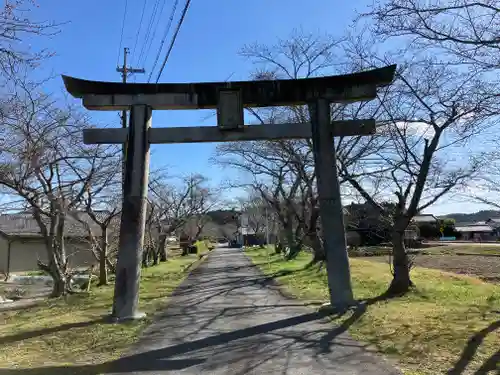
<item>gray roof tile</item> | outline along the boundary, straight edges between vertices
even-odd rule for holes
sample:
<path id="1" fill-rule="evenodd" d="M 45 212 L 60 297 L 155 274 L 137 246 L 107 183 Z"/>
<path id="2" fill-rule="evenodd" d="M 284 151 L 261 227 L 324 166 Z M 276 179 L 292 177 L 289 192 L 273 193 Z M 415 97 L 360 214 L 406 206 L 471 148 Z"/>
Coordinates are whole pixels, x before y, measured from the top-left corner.
<path id="1" fill-rule="evenodd" d="M 39 226 L 31 213 L 16 213 L 12 214 L 0 214 L 0 231 L 9 236 L 40 236 L 41 234 Z M 65 229 L 68 236 L 86 236 L 87 232 L 83 225 L 74 218 L 70 216 L 67 216 Z M 86 213 L 80 213 L 79 215 L 81 219 L 90 225 L 95 235 L 100 235 L 100 229 L 91 219 Z M 47 225 L 49 222 L 48 218 L 43 218 L 43 220 Z"/>

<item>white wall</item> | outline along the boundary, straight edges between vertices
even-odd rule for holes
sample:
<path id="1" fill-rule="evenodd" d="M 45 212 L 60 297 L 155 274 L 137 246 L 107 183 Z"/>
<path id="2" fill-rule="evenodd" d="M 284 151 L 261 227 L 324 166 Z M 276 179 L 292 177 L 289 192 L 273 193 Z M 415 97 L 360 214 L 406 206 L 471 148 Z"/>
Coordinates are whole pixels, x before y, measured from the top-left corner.
<path id="1" fill-rule="evenodd" d="M 39 259 L 43 262 L 47 262 L 47 252 L 43 241 L 39 239 L 35 240 L 20 240 L 16 239 L 11 244 L 10 273 L 30 271 L 38 270 L 37 261 Z M 69 260 L 70 267 L 88 267 L 96 262 L 96 261 L 90 250 L 88 244 L 66 241 L 66 249 Z M 0 240 L 0 272 L 6 273 L 8 266 L 8 242 L 3 236 Z"/>

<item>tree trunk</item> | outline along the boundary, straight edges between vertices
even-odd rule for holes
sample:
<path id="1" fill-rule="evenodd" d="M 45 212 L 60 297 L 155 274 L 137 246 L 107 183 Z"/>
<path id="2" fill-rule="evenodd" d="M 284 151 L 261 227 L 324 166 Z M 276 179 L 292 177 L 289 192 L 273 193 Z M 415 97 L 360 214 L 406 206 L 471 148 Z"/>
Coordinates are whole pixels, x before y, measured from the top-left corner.
<path id="1" fill-rule="evenodd" d="M 275 245 L 275 253 L 277 254 L 281 254 L 281 253 L 283 249 L 282 244 L 281 242 L 277 242 Z"/>
<path id="2" fill-rule="evenodd" d="M 311 233 L 308 235 L 310 242 L 311 240 L 311 245 L 313 252 L 313 258 L 312 263 L 316 263 L 321 262 L 326 260 L 326 255 L 323 244 L 322 244 L 320 239 L 318 235 L 318 233 Z"/>
<path id="3" fill-rule="evenodd" d="M 52 291 L 50 297 L 53 298 L 57 298 L 63 296 L 67 294 L 69 290 L 69 284 L 65 278 L 65 277 L 56 276 L 56 277 L 52 276 L 53 280 L 53 286 Z"/>
<path id="4" fill-rule="evenodd" d="M 168 248 L 169 247 L 165 246 L 161 248 L 160 253 L 160 261 L 162 262 L 166 262 L 168 259 Z"/>
<path id="5" fill-rule="evenodd" d="M 286 255 L 286 260 L 290 260 L 295 258 L 297 256 L 301 249 L 302 245 L 302 243 L 297 243 L 296 238 L 296 233 L 294 233 L 293 228 L 289 225 L 288 224 L 286 228 L 285 226 L 285 234 L 287 242 L 287 246 L 289 247 L 289 251 Z"/>
<path id="6" fill-rule="evenodd" d="M 288 245 L 289 247 L 289 251 L 287 255 L 286 256 L 286 260 L 290 260 L 295 259 L 300 252 L 302 248 L 302 243 L 300 242 L 295 242 L 295 241 Z"/>
<path id="7" fill-rule="evenodd" d="M 98 286 L 103 286 L 108 285 L 108 270 L 107 266 L 106 257 L 102 255 L 101 256 L 99 260 L 99 281 Z"/>
<path id="8" fill-rule="evenodd" d="M 414 285 L 410 277 L 410 262 L 405 248 L 404 239 L 404 231 L 398 230 L 393 232 L 392 236 L 393 256 L 393 278 L 387 292 L 390 295 L 403 295 L 409 291 Z"/>
<path id="9" fill-rule="evenodd" d="M 162 235 L 159 240 L 159 251 L 160 261 L 163 262 L 167 261 L 168 256 L 167 239 L 167 235 Z"/>
<path id="10" fill-rule="evenodd" d="M 108 285 L 108 276 L 107 257 L 108 241 L 108 237 L 107 228 L 103 228 L 102 231 L 100 248 L 99 265 L 99 281 L 98 285 L 101 286 Z"/>
<path id="11" fill-rule="evenodd" d="M 109 258 L 110 257 L 106 257 L 106 263 L 109 271 L 113 274 L 117 273 L 116 272 L 116 268 L 115 264 L 113 264 Z"/>
<path id="12" fill-rule="evenodd" d="M 294 234 L 292 228 L 288 227 L 285 228 L 286 245 L 290 247 L 290 249 L 292 248 L 295 242 L 295 239 Z"/>
<path id="13" fill-rule="evenodd" d="M 53 287 L 50 296 L 52 298 L 57 298 L 66 295 L 70 291 L 71 287 L 69 278 L 66 277 L 66 272 L 67 262 L 64 243 L 63 231 L 60 229 L 64 229 L 63 222 L 62 224 L 60 219 L 54 227 L 57 228 L 57 233 L 46 238 L 45 241 L 48 259 L 48 265 L 38 261 L 38 267 L 43 271 L 49 274 L 53 281 Z"/>
<path id="14" fill-rule="evenodd" d="M 153 255 L 153 265 L 155 266 L 160 264 L 160 255 L 158 251 L 154 251 L 152 255 Z"/>
<path id="15" fill-rule="evenodd" d="M 142 267 L 147 268 L 149 265 L 149 249 L 146 247 L 143 252 L 142 257 Z"/>
<path id="16" fill-rule="evenodd" d="M 38 261 L 38 267 L 43 271 L 51 276 L 53 283 L 52 291 L 49 297 L 52 298 L 57 298 L 65 295 L 69 293 L 70 287 L 70 282 L 61 268 L 55 263 L 54 259 L 51 259 L 48 265 Z"/>

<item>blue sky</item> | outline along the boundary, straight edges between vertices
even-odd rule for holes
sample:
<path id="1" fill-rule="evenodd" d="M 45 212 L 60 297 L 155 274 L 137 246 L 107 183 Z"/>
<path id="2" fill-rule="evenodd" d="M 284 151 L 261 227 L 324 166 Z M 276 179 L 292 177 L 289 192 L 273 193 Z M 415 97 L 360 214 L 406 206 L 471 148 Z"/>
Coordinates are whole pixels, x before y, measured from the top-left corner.
<path id="1" fill-rule="evenodd" d="M 290 34 L 294 28 L 301 28 L 308 32 L 342 34 L 349 25 L 357 10 L 363 10 L 370 0 L 347 1 L 304 0 L 259 0 L 247 1 L 225 0 L 193 0 L 160 81 L 172 82 L 222 81 L 231 76 L 232 80 L 246 79 L 252 69 L 250 62 L 238 56 L 238 52 L 245 43 L 271 43 Z M 68 23 L 62 26 L 60 34 L 47 39 L 32 41 L 35 48 L 44 47 L 57 53 L 47 64 L 47 69 L 56 74 L 64 74 L 92 80 L 118 81 L 122 78 L 116 70 L 117 62 L 121 64 L 123 53 L 118 56 L 125 0 L 52 1 L 40 1 L 40 7 L 34 12 L 37 19 L 49 19 Z M 215 144 L 155 145 L 152 150 L 152 167 L 168 166 L 173 174 L 202 173 L 211 177 L 215 183 L 229 173 L 211 165 L 209 159 L 215 148 Z M 145 14 L 136 49 L 129 57 L 133 66 L 147 69 L 146 73 L 135 77 L 138 83 L 147 80 L 157 53 L 162 35 L 168 20 L 173 0 L 167 0 L 150 51 L 142 60 L 138 61 L 146 30 L 155 0 L 147 0 Z M 215 124 L 215 116 L 207 119 L 208 111 L 155 111 L 153 118 L 153 126 L 188 126 Z M 132 53 L 139 26 L 143 2 L 138 0 L 128 0 L 125 28 L 121 47 L 129 47 Z M 455 201 L 433 207 L 430 211 L 438 214 L 460 211 L 474 211 L 482 207 L 472 204 L 461 205 L 459 210 Z M 97 122 L 119 125 L 118 112 L 93 112 L 92 116 Z M 62 79 L 58 78 L 50 83 L 49 90 L 58 93 L 63 93 Z M 181 0 L 177 12 L 171 32 L 176 24 L 184 1 Z M 162 61 L 167 46 L 159 59 Z M 152 76 L 156 79 L 157 69 Z M 164 45 L 170 41 L 170 34 Z"/>

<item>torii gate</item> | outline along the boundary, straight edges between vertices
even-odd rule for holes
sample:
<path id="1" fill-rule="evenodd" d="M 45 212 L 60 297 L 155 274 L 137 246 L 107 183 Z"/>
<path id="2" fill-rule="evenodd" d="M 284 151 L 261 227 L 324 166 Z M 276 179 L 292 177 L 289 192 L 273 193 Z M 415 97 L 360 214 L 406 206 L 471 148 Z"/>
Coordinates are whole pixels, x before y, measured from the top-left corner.
<path id="1" fill-rule="evenodd" d="M 62 76 L 67 90 L 74 97 L 82 99 L 83 106 L 90 110 L 130 110 L 130 125 L 128 129 L 118 128 L 89 129 L 84 131 L 84 144 L 127 144 L 126 169 L 112 318 L 118 321 L 140 318 L 144 315 L 137 311 L 140 278 L 149 169 L 149 144 L 267 140 L 312 138 L 324 244 L 326 253 L 330 304 L 333 308 L 344 308 L 354 303 L 346 245 L 344 222 L 336 164 L 336 156 L 333 141 L 334 136 L 370 135 L 376 132 L 375 120 L 330 121 L 330 103 L 368 101 L 376 97 L 378 87 L 391 84 L 394 78 L 396 64 L 382 68 L 352 74 L 292 80 L 270 80 L 203 83 L 169 83 L 159 84 L 102 82 L 85 80 Z M 308 105 L 311 123 L 268 124 L 244 126 L 244 107 L 289 106 L 293 105 Z M 187 127 L 151 128 L 152 110 L 169 110 L 173 109 L 217 109 L 217 126 L 205 127 Z"/>

